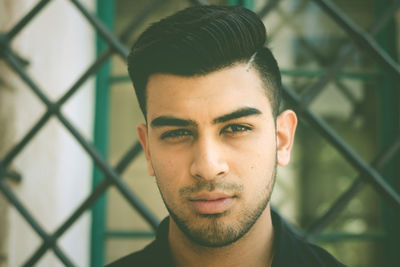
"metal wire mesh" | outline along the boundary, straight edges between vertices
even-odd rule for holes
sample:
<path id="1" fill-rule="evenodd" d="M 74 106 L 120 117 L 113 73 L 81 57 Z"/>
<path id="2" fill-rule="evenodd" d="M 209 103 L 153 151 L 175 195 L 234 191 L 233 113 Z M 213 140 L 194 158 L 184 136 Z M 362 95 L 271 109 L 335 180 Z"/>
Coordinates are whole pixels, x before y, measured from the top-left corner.
<path id="1" fill-rule="evenodd" d="M 0 34 L 0 56 L 8 65 L 32 91 L 47 109 L 44 114 L 18 143 L 0 160 L 0 190 L 9 202 L 13 205 L 32 228 L 42 238 L 42 243 L 37 249 L 26 261 L 24 266 L 34 266 L 50 248 L 65 266 L 75 266 L 71 259 L 56 243 L 60 238 L 80 217 L 86 210 L 90 209 L 103 194 L 111 187 L 115 187 L 131 206 L 155 229 L 159 223 L 156 217 L 137 196 L 133 193 L 122 179 L 121 175 L 142 150 L 137 140 L 133 143 L 131 149 L 119 160 L 115 167 L 110 166 L 93 145 L 85 139 L 82 135 L 70 122 L 61 111 L 61 107 L 79 90 L 84 82 L 95 73 L 111 56 L 116 54 L 125 60 L 128 54 L 128 49 L 125 44 L 131 33 L 137 26 L 162 1 L 151 1 L 140 16 L 135 18 L 118 37 L 111 33 L 96 16 L 90 14 L 78 0 L 70 0 L 108 45 L 108 49 L 101 53 L 93 63 L 57 101 L 51 101 L 23 68 L 24 61 L 16 55 L 11 46 L 13 40 L 43 9 L 51 1 L 42 0 L 11 29 L 6 33 Z M 6 177 L 13 176 L 9 168 L 11 163 L 52 117 L 56 117 L 82 147 L 105 176 L 91 193 L 73 213 L 52 233 L 46 232 L 39 224 L 32 214 L 22 203 L 5 182 Z M 329 0 L 313 0 L 316 4 L 342 28 L 353 42 L 344 45 L 344 53 L 332 63 L 328 64 L 327 71 L 301 95 L 288 86 L 283 86 L 284 97 L 297 112 L 302 120 L 306 121 L 342 155 L 358 172 L 359 176 L 347 190 L 335 201 L 331 207 L 304 232 L 304 238 L 311 240 L 324 229 L 331 219 L 338 215 L 349 202 L 365 184 L 371 184 L 378 193 L 390 203 L 392 208 L 398 212 L 400 211 L 400 195 L 392 188 L 386 182 L 378 171 L 399 151 L 400 143 L 399 137 L 375 158 L 373 162 L 367 163 L 334 131 L 330 125 L 309 108 L 313 101 L 324 89 L 329 82 L 341 83 L 336 79 L 339 72 L 346 63 L 352 53 L 359 49 L 367 53 L 398 82 L 400 81 L 400 67 L 376 42 L 373 37 L 377 34 L 394 15 L 400 7 L 400 1 L 394 1 L 377 23 L 372 26 L 368 33 L 354 23 Z M 259 11 L 259 16 L 264 17 L 276 8 L 279 1 L 266 1 L 264 6 Z M 206 1 L 189 1 L 195 4 L 207 4 Z M 319 63 L 324 64 L 329 60 L 319 57 Z"/>

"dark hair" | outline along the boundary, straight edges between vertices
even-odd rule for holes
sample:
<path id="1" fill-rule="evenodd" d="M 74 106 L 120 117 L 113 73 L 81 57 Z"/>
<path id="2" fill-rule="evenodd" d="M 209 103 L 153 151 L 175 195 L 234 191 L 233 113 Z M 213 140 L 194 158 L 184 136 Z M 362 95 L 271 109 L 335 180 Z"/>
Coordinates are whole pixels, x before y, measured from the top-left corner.
<path id="1" fill-rule="evenodd" d="M 266 42 L 266 29 L 262 22 L 255 13 L 242 7 L 234 6 L 198 6 L 184 9 L 151 25 L 147 30 L 142 33 L 134 45 L 128 59 L 128 70 L 133 83 L 138 100 L 143 113 L 146 119 L 146 87 L 149 76 L 155 73 L 166 73 L 187 76 L 204 75 L 223 68 L 239 63 L 246 63 L 250 60 L 252 65 L 258 72 L 265 88 L 266 94 L 271 104 L 273 114 L 276 118 L 279 108 L 281 84 L 280 72 L 276 61 L 270 50 L 264 46 Z"/>

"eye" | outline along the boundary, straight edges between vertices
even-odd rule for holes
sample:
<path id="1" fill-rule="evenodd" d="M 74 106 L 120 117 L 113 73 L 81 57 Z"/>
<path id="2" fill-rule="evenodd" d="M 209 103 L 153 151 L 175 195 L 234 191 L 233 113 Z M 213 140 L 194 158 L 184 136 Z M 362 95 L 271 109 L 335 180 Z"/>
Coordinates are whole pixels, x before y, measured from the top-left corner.
<path id="1" fill-rule="evenodd" d="M 189 130 L 185 129 L 178 129 L 174 130 L 168 131 L 161 135 L 161 139 L 165 140 L 166 139 L 171 139 L 171 140 L 185 137 L 193 135 L 191 134 L 193 133 Z"/>
<path id="2" fill-rule="evenodd" d="M 248 126 L 237 124 L 230 124 L 223 128 L 222 133 L 233 134 L 239 134 L 253 130 L 252 129 L 252 128 Z"/>

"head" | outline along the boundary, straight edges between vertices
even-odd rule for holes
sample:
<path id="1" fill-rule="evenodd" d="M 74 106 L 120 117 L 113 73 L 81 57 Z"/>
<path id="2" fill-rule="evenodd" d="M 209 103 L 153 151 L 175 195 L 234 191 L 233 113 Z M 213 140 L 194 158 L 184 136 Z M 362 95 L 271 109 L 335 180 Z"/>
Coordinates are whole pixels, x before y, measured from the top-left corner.
<path id="1" fill-rule="evenodd" d="M 188 77 L 205 75 L 218 70 L 237 64 L 247 64 L 255 69 L 264 85 L 265 93 L 271 104 L 274 117 L 278 114 L 280 101 L 281 77 L 277 63 L 272 53 L 265 45 L 267 40 L 265 27 L 261 20 L 251 11 L 242 7 L 214 6 L 189 7 L 150 26 L 138 39 L 134 45 L 128 59 L 128 72 L 133 82 L 138 101 L 147 122 L 146 112 L 147 108 L 146 99 L 147 93 L 146 89 L 149 77 L 156 73 L 169 73 Z"/>
<path id="2" fill-rule="evenodd" d="M 154 24 L 140 36 L 133 48 L 128 62 L 129 70 L 146 122 L 138 126 L 138 135 L 146 156 L 149 174 L 155 176 L 162 197 L 171 216 L 171 227 L 196 244 L 211 247 L 227 246 L 244 237 L 260 219 L 268 215 L 269 201 L 274 183 L 277 164 L 286 165 L 289 161 L 297 119 L 293 111 L 284 111 L 277 117 L 281 82 L 278 66 L 271 52 L 263 46 L 266 40 L 265 28 L 255 14 L 243 8 L 207 6 L 186 9 Z"/>

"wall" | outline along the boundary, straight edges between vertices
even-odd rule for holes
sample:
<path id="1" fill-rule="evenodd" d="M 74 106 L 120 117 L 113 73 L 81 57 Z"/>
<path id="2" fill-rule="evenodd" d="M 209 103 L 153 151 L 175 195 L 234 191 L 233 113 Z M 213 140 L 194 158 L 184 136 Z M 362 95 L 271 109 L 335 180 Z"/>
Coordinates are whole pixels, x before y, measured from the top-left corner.
<path id="1" fill-rule="evenodd" d="M 56 118 L 52 118 L 13 161 L 12 168 L 22 175 L 21 183 L 8 182 L 13 191 L 23 203 L 32 213 L 34 217 L 48 233 L 53 233 L 90 191 L 91 183 L 91 160 Z M 51 1 L 12 42 L 11 48 L 30 63 L 25 70 L 52 101 L 56 101 L 66 91 L 93 60 L 95 55 L 95 35 L 92 29 L 76 9 L 67 1 Z M 12 146 L 18 142 L 45 112 L 44 106 L 40 101 L 6 65 L 2 60 L 0 66 L 0 159 Z M 20 266 L 30 257 L 41 243 L 41 239 L 11 205 L 6 206 L 0 192 L 0 256 L 6 256 L 9 266 Z M 87 139 L 91 139 L 93 119 L 93 92 L 94 83 L 90 79 L 79 91 L 61 110 L 82 133 Z M 77 266 L 88 266 L 90 216 L 86 213 L 57 243 Z M 37 1 L 23 0 L 2 0 L 0 4 L 0 32 L 6 32 L 37 3 Z M 50 250 L 40 261 L 38 266 L 63 266 L 54 254 Z M 83 4 L 91 10 L 95 10 L 93 0 L 81 0 Z"/>

